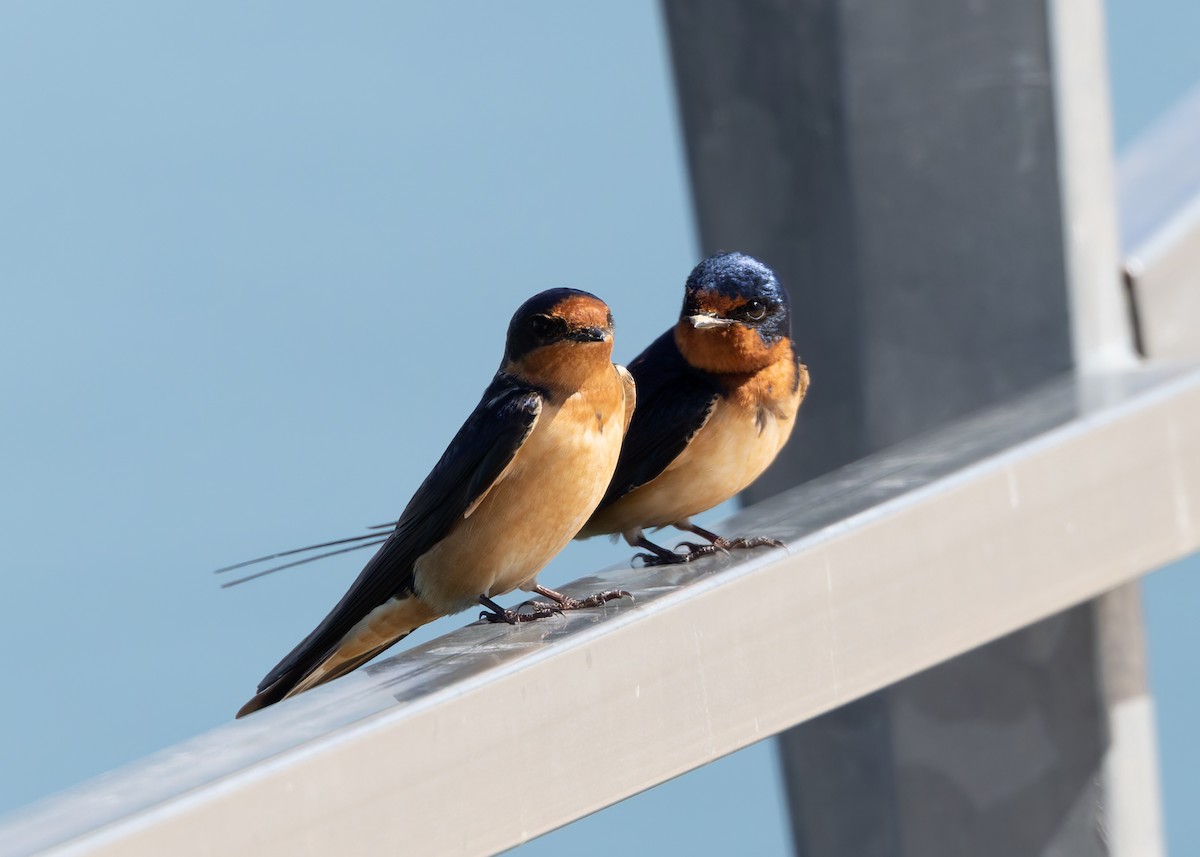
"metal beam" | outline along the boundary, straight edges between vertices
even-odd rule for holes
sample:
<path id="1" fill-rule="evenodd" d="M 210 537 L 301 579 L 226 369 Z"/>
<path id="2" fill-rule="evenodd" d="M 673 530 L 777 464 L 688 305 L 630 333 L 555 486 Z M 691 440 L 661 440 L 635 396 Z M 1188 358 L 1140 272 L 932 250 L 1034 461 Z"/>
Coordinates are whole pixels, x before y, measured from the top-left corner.
<path id="1" fill-rule="evenodd" d="M 768 261 L 793 292 L 795 336 L 814 381 L 786 456 L 753 488 L 756 500 L 1014 394 L 1072 368 L 1072 352 L 1060 188 L 1046 15 L 1041 0 L 965 3 L 956 0 L 905 0 L 881 4 L 821 0 L 727 3 L 716 0 L 668 0 L 664 3 L 703 252 L 737 248 Z"/>
<path id="2" fill-rule="evenodd" d="M 1200 546 L 1200 369 L 1058 381 L 1020 400 L 860 462 L 741 512 L 722 531 L 771 533 L 788 546 L 664 570 L 614 570 L 576 582 L 571 592 L 618 585 L 635 591 L 637 601 L 511 628 L 473 625 L 17 813 L 0 823 L 0 854 L 189 855 L 488 854 L 497 852 L 1105 592 Z M 1039 657 L 1053 657 L 1060 642 L 1045 638 Z M 1038 723 L 1017 724 L 1038 739 Z"/>
<path id="3" fill-rule="evenodd" d="M 1200 357 L 1200 157 L 1200 85 L 1196 86 L 1183 100 L 1132 145 L 1121 159 L 1118 172 L 1122 218 L 1122 242 L 1126 253 L 1125 274 L 1136 312 L 1142 352 L 1150 357 L 1164 359 L 1192 359 Z"/>
<path id="4" fill-rule="evenodd" d="M 1067 290 L 1071 305 L 1071 336 L 1075 366 L 1083 373 L 1130 367 L 1135 361 L 1134 334 L 1120 277 L 1120 249 L 1118 237 L 1116 187 L 1103 0 L 1036 0 L 1048 16 L 1055 120 L 1054 127 L 1060 185 L 1062 229 Z"/>
<path id="5" fill-rule="evenodd" d="M 1002 401 L 1073 365 L 1086 374 L 1133 365 L 1131 325 L 1119 273 L 1101 0 L 982 0 L 899 0 L 884 4 L 829 0 L 728 4 L 713 0 L 664 0 L 703 249 L 738 248 L 769 260 L 792 290 L 798 343 L 814 379 L 793 443 L 747 496 L 752 501 L 985 405 Z M 1136 623 L 1113 631 L 1124 639 L 1141 633 L 1137 613 L 1089 606 L 889 690 L 786 735 L 781 748 L 790 791 L 797 852 L 810 856 L 1125 853 L 1096 839 L 1094 828 L 1123 812 L 1099 787 L 1110 727 L 1097 642 L 1109 635 L 1108 616 Z M 965 770 L 955 736 L 986 723 L 977 746 L 1003 743 L 1012 721 L 1046 726 L 1059 764 L 1047 773 L 1032 743 L 1004 757 L 1012 779 L 1028 786 L 1007 800 L 1007 816 L 976 801 L 995 787 L 996 773 L 986 756 Z M 1043 656 L 1046 636 L 1067 640 L 1056 659 Z M 991 675 L 995 693 L 981 693 L 974 675 Z"/>

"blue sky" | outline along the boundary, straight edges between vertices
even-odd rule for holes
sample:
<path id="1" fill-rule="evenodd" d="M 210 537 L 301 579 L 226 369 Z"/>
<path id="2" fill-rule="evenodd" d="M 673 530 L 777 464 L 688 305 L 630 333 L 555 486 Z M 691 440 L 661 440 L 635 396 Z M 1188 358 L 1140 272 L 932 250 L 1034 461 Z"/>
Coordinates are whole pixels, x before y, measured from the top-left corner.
<path id="1" fill-rule="evenodd" d="M 325 613 L 361 564 L 354 555 L 228 591 L 218 590 L 208 570 L 251 555 L 354 532 L 400 509 L 492 376 L 510 312 L 531 293 L 556 285 L 588 289 L 610 301 L 617 321 L 617 358 L 625 362 L 672 321 L 697 246 L 656 6 L 627 0 L 609 4 L 471 4 L 470 13 L 433 4 L 103 4 L 6 3 L 0 9 L 0 235 L 5 312 L 0 317 L 0 533 L 6 546 L 0 642 L 11 654 L 0 718 L 0 812 L 227 721 L 271 665 Z M 764 743 L 526 847 L 585 854 L 601 825 L 617 823 L 637 841 L 723 853 L 755 829 L 757 854 L 783 854 L 788 848 L 773 756 Z M 1124 144 L 1200 77 L 1200 10 L 1187 0 L 1109 0 L 1117 140 Z M 1152 577 L 1146 588 L 1169 808 L 1194 803 L 1194 726 L 1200 706 L 1184 657 L 1198 642 L 1183 604 L 1196 604 L 1196 567 Z M 550 585 L 626 558 L 626 549 L 595 540 L 570 547 L 543 577 Z M 1200 827 L 1182 810 L 1169 814 L 1175 851 L 1200 850 Z M 432 627 L 424 638 L 471 619 L 459 616 Z"/>

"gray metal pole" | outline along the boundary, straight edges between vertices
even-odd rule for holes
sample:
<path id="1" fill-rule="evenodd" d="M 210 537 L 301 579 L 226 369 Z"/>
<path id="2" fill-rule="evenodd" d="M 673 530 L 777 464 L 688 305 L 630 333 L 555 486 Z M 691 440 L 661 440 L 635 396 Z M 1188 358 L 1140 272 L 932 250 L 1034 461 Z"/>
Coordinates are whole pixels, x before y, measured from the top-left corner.
<path id="1" fill-rule="evenodd" d="M 1070 369 L 1110 369 L 1132 362 L 1116 255 L 1106 88 L 1098 0 L 1062 5 L 1052 0 L 774 0 L 663 0 L 703 250 L 740 249 L 774 266 L 793 293 L 795 335 L 814 379 L 793 443 L 749 494 L 756 500 L 974 410 L 1009 398 Z M 1101 641 L 1141 638 L 1138 612 L 1083 605 L 793 730 L 781 739 L 797 854 L 828 857 L 1157 853 L 1156 823 L 1118 823 L 1122 830 L 1148 830 L 1139 852 L 1113 847 L 1109 829 L 1118 813 L 1104 786 L 1110 723 Z M 1126 672 L 1124 686 L 1145 690 L 1144 675 Z M 1146 752 L 1144 735 L 1127 743 Z"/>

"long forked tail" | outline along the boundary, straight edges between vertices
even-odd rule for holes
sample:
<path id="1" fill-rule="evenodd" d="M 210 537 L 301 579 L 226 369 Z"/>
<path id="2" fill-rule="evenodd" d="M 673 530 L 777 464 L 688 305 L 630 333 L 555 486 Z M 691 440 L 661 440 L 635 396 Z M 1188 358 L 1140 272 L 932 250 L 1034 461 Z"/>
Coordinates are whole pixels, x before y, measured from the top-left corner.
<path id="1" fill-rule="evenodd" d="M 289 697 L 348 673 L 366 663 L 392 645 L 404 639 L 410 632 L 406 632 L 388 643 L 366 652 L 357 657 L 340 662 L 337 666 L 326 671 L 321 671 L 318 678 L 313 674 L 296 682 L 291 674 L 286 674 L 261 690 L 239 709 L 235 717 L 239 718 Z"/>
<path id="2" fill-rule="evenodd" d="M 417 628 L 437 618 L 438 614 L 412 593 L 392 599 L 375 608 L 356 624 L 335 644 L 314 657 L 309 645 L 311 638 L 304 641 L 267 676 L 254 696 L 235 715 L 239 718 L 341 676 L 359 667 L 401 640 Z"/>

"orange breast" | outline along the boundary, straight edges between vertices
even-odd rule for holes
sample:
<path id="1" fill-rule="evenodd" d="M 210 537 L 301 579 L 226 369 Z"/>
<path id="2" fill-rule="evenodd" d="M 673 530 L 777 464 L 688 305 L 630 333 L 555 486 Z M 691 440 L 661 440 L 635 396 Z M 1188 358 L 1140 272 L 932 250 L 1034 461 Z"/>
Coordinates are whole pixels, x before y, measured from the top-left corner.
<path id="1" fill-rule="evenodd" d="M 422 599 L 441 612 L 452 613 L 474 605 L 479 595 L 498 596 L 519 587 L 531 587 L 538 571 L 570 541 L 598 504 L 615 468 L 622 439 L 625 417 L 625 390 L 621 379 L 614 368 L 603 383 L 569 396 L 558 407 L 546 404 L 532 433 L 505 474 L 473 512 L 457 524 L 447 537 L 417 561 L 415 568 L 416 585 Z"/>
<path id="2" fill-rule="evenodd" d="M 595 516 L 583 536 L 609 532 L 628 533 L 636 529 L 666 526 L 716 506 L 748 487 L 771 463 L 789 439 L 795 423 L 795 415 L 808 387 L 807 369 L 794 363 L 789 348 L 786 360 L 779 360 L 760 371 L 734 380 L 702 429 L 681 453 L 659 476 L 621 498 Z"/>

